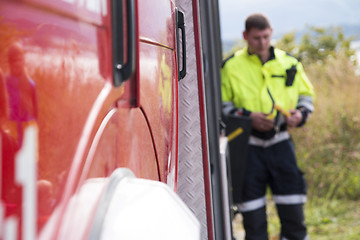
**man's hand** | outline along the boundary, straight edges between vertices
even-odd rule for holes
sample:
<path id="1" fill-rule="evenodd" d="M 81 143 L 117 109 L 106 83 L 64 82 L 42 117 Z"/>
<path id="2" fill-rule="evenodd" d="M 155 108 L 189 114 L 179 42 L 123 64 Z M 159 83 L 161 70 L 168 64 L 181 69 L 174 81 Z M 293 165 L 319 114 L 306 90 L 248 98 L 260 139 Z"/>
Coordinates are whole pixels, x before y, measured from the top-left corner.
<path id="1" fill-rule="evenodd" d="M 301 111 L 297 109 L 294 109 L 289 111 L 291 115 L 291 116 L 286 118 L 286 122 L 288 126 L 292 128 L 297 126 L 302 120 L 302 116 Z"/>
<path id="2" fill-rule="evenodd" d="M 250 115 L 251 120 L 252 118 L 252 127 L 256 130 L 262 132 L 268 131 L 272 129 L 274 126 L 274 121 L 273 119 L 269 119 L 267 118 L 268 114 L 266 114 L 258 112 L 252 112 Z"/>

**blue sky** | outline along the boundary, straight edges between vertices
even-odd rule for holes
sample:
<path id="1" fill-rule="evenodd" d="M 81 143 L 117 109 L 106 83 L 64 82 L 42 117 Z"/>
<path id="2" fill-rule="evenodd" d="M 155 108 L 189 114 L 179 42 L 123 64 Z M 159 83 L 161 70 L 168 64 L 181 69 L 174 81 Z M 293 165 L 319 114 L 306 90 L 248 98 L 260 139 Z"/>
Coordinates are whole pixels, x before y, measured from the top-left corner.
<path id="1" fill-rule="evenodd" d="M 250 14 L 256 12 L 261 12 L 268 16 L 274 30 L 275 35 L 292 31 L 293 30 L 302 30 L 306 25 L 317 26 L 324 26 L 344 24 L 356 24 L 360 25 L 360 0 L 219 0 L 221 28 L 222 39 L 226 40 L 241 39 L 245 18 Z"/>

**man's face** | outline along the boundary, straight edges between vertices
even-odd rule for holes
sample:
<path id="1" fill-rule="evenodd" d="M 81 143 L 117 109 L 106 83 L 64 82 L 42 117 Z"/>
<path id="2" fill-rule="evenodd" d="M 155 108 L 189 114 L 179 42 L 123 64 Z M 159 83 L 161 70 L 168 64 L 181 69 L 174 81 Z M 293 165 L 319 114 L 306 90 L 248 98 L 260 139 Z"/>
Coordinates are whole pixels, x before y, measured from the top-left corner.
<path id="1" fill-rule="evenodd" d="M 252 28 L 249 32 L 244 31 L 243 35 L 248 44 L 248 48 L 250 53 L 253 54 L 263 55 L 263 54 L 267 53 L 270 46 L 270 43 L 272 34 L 272 30 L 271 28 L 267 28 L 262 30 L 256 28 Z"/>

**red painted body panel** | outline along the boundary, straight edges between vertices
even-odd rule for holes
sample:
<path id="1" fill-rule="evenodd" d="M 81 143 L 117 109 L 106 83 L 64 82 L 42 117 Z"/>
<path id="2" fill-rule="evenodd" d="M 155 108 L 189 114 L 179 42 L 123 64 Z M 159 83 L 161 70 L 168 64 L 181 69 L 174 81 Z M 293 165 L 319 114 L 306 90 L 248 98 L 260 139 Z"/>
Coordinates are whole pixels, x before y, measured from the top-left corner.
<path id="1" fill-rule="evenodd" d="M 149 122 L 153 138 L 155 144 L 158 161 L 160 177 L 161 181 L 167 182 L 172 185 L 176 184 L 177 160 L 177 114 L 178 110 L 177 105 L 178 92 L 177 69 L 175 50 L 175 14 L 174 7 L 171 1 L 167 0 L 140 0 L 138 4 L 139 6 L 139 36 L 140 40 L 139 51 L 140 66 L 139 64 L 140 75 L 140 105 Z M 170 179 L 167 178 L 170 173 Z"/>
<path id="2" fill-rule="evenodd" d="M 138 24 L 139 28 L 137 72 L 134 77 L 117 89 L 112 86 L 112 62 L 110 10 L 110 1 L 106 0 L 93 1 L 45 0 L 9 1 L 0 0 L 0 74 L 1 184 L 0 220 L 4 224 L 0 230 L 0 240 L 4 231 L 10 229 L 10 218 L 15 219 L 18 239 L 27 234 L 41 234 L 44 239 L 56 238 L 60 232 L 67 232 L 61 221 L 68 205 L 80 190 L 83 184 L 89 179 L 109 176 L 117 167 L 128 167 L 139 177 L 167 182 L 176 188 L 177 147 L 177 68 L 175 46 L 175 16 L 173 3 L 169 0 L 139 0 L 137 4 L 139 13 Z M 26 145 L 24 141 L 24 132 L 30 124 L 37 132 L 37 137 L 31 140 L 36 141 L 36 155 L 32 161 L 35 174 L 33 181 L 37 189 L 32 196 L 37 201 L 32 205 L 25 201 L 26 187 L 17 180 L 18 176 L 17 153 Z M 29 224 L 26 216 L 27 208 L 34 208 L 37 228 L 35 233 L 29 231 Z M 84 217 L 88 220 L 87 231 L 91 223 L 93 211 L 88 211 Z M 137 107 L 130 107 L 133 97 L 137 95 L 138 91 Z M 149 18 L 158 19 L 150 22 Z"/>
<path id="3" fill-rule="evenodd" d="M 175 30 L 175 23 L 174 25 L 175 17 L 174 6 L 171 0 L 138 0 L 139 10 L 139 32 L 140 38 L 148 39 L 159 44 L 165 45 L 169 48 L 174 49 L 175 47 L 175 35 L 173 34 Z"/>

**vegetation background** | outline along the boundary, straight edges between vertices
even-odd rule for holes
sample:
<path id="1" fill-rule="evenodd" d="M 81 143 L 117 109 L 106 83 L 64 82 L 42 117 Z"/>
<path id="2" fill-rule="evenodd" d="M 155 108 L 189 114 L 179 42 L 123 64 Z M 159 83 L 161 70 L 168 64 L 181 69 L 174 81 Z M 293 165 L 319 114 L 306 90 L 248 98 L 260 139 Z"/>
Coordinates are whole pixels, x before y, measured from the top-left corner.
<path id="1" fill-rule="evenodd" d="M 308 27 L 306 33 L 297 41 L 295 32 L 285 34 L 283 38 L 276 42 L 275 46 L 285 50 L 301 60 L 308 76 L 314 85 L 316 93 L 315 110 L 308 122 L 303 128 L 293 130 L 292 134 L 296 147 L 299 167 L 304 171 L 308 186 L 308 201 L 305 206 L 306 221 L 311 240 L 330 240 L 334 239 L 351 240 L 359 239 L 360 233 L 360 122 L 360 114 L 358 107 L 360 100 L 360 72 L 359 65 L 355 50 L 350 48 L 350 44 L 355 37 L 345 38 L 342 28 L 326 28 Z M 270 239 L 278 239 L 280 225 L 276 212 L 276 208 L 273 202 L 269 199 L 268 210 Z M 234 222 L 235 236 L 242 240 L 243 236 L 238 216 Z M 238 42 L 231 52 L 242 46 L 244 42 Z"/>

